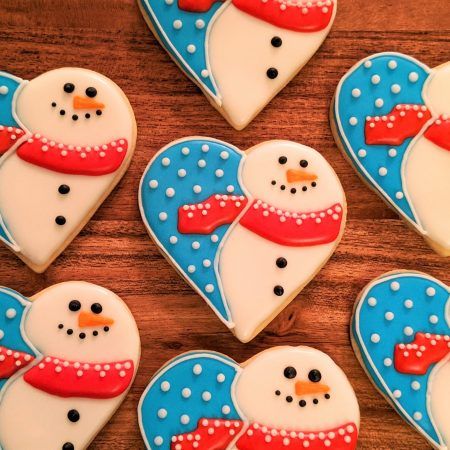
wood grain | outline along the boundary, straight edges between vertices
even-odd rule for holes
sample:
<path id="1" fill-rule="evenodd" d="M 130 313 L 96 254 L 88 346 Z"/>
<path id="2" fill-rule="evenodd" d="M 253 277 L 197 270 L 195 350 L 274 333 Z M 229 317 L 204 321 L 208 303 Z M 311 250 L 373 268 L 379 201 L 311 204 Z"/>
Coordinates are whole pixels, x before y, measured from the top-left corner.
<path id="1" fill-rule="evenodd" d="M 136 418 L 137 401 L 150 377 L 165 361 L 184 351 L 205 348 L 225 353 L 241 362 L 260 351 L 274 345 L 311 345 L 331 354 L 347 373 L 357 392 L 362 412 L 360 449 L 428 449 L 426 442 L 408 427 L 375 390 L 357 361 L 350 346 L 348 326 L 354 300 L 367 282 L 386 271 L 403 268 L 422 270 L 450 284 L 450 261 L 438 256 L 363 184 L 335 146 L 328 123 L 329 103 L 340 77 L 358 60 L 374 52 L 393 50 L 411 54 L 431 66 L 438 65 L 450 59 L 450 2 L 446 0 L 339 0 L 339 9 L 334 28 L 322 48 L 296 79 L 279 95 L 247 129 L 241 132 L 234 131 L 210 105 L 197 88 L 179 71 L 149 32 L 134 0 L 1 0 L 0 5 L 0 68 L 24 78 L 32 78 L 47 70 L 63 66 L 81 66 L 104 73 L 122 86 L 134 108 L 139 128 L 136 155 L 126 176 L 75 241 L 43 276 L 34 274 L 4 247 L 0 248 L 0 284 L 30 295 L 52 284 L 68 280 L 85 280 L 106 286 L 126 300 L 136 317 L 142 337 L 142 361 L 136 381 L 125 403 L 93 443 L 91 449 L 143 449 Z M 177 276 L 147 236 L 137 208 L 137 188 L 144 168 L 152 155 L 171 140 L 190 135 L 210 135 L 212 129 L 216 138 L 225 140 L 243 149 L 265 140 L 280 138 L 298 141 L 319 149 L 331 163 L 343 182 L 349 205 L 349 221 L 343 241 L 329 263 L 289 307 L 249 345 L 240 344 L 224 327 L 198 296 Z"/>

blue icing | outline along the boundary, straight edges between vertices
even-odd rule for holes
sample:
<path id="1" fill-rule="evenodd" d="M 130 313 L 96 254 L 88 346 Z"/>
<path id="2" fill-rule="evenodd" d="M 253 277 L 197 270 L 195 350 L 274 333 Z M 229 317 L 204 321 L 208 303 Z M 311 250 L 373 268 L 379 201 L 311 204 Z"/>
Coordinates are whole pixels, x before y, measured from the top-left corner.
<path id="1" fill-rule="evenodd" d="M 21 80 L 5 72 L 0 72 L 0 125 L 7 126 L 18 126 L 18 125 L 13 116 L 13 100 L 14 94 L 20 84 Z"/>
<path id="2" fill-rule="evenodd" d="M 234 188 L 233 195 L 244 195 L 238 180 L 239 167 L 242 157 L 240 152 L 224 143 L 205 139 L 206 140 L 185 140 L 177 142 L 157 155 L 150 164 L 143 176 L 140 195 L 142 215 L 147 225 L 167 254 L 171 256 L 184 275 L 197 289 L 200 294 L 207 300 L 222 319 L 231 321 L 226 301 L 222 295 L 219 281 L 216 274 L 214 262 L 222 240 L 230 225 L 224 225 L 214 230 L 210 235 L 184 234 L 178 233 L 178 208 L 186 204 L 199 203 L 215 194 L 226 194 L 230 185 Z M 175 192 L 173 197 L 168 197 L 166 192 L 171 187 Z M 206 161 L 206 168 L 198 167 L 199 160 Z M 200 186 L 201 192 L 195 194 L 193 186 Z M 216 170 L 223 170 L 223 176 L 217 177 Z M 179 170 L 184 170 L 187 175 L 180 177 Z M 150 183 L 157 181 L 157 188 L 152 188 Z M 183 154 L 183 148 L 188 148 L 189 155 Z M 205 259 L 210 262 L 209 268 L 204 265 Z M 194 249 L 195 242 L 201 245 L 199 249 Z M 162 163 L 168 159 L 171 163 L 166 166 Z M 205 289 L 208 284 L 213 289 Z M 224 153 L 229 156 L 223 160 Z M 208 148 L 206 152 L 201 147 Z"/>
<path id="3" fill-rule="evenodd" d="M 342 143 L 348 155 L 354 163 L 359 172 L 373 185 L 379 190 L 382 189 L 397 209 L 413 222 L 418 223 L 405 194 L 406 187 L 402 185 L 401 172 L 403 158 L 412 139 L 407 139 L 401 146 L 375 145 L 366 145 L 364 128 L 366 116 L 387 115 L 399 103 L 424 104 L 422 92 L 424 84 L 430 74 L 430 70 L 417 61 L 408 56 L 395 53 L 383 53 L 362 61 L 345 76 L 341 82 L 335 104 L 335 115 Z M 382 79 L 378 84 L 372 84 L 372 78 L 376 74 Z M 411 81 L 408 76 L 413 72 L 418 75 L 417 81 Z M 393 85 L 399 85 L 401 89 L 399 93 L 394 93 L 391 89 Z M 380 175 L 378 170 L 383 167 L 388 170 L 388 174 L 384 176 Z M 356 97 L 352 95 L 354 89 L 360 89 L 360 96 Z M 382 107 L 377 107 L 375 103 L 378 99 L 382 99 L 383 103 Z M 358 122 L 354 127 L 350 123 L 350 118 L 356 118 Z M 395 156 L 389 156 L 389 149 L 396 149 Z M 361 149 L 365 150 L 364 157 L 358 153 Z"/>
<path id="4" fill-rule="evenodd" d="M 161 369 L 153 378 L 150 384 L 142 396 L 139 407 L 139 413 L 141 430 L 148 448 L 169 450 L 172 436 L 191 432 L 197 428 L 198 421 L 202 418 L 240 420 L 240 416 L 233 401 L 233 384 L 240 366 L 232 360 L 219 354 L 204 352 L 192 352 L 180 356 Z"/>
<path id="5" fill-rule="evenodd" d="M 31 304 L 27 299 L 11 289 L 5 288 L 0 288 L 0 346 L 16 351 L 28 353 L 35 356 L 37 354 L 27 341 L 26 337 L 22 335 L 21 326 L 24 315 Z M 9 379 L 0 379 L 0 394 L 3 387 Z"/>
<path id="6" fill-rule="evenodd" d="M 450 298 L 448 289 L 432 278 L 421 274 L 407 273 L 384 277 L 368 288 L 358 304 L 352 323 L 352 333 L 358 346 L 366 368 L 379 389 L 393 401 L 399 402 L 395 406 L 399 413 L 415 426 L 423 431 L 435 442 L 441 442 L 427 408 L 427 390 L 429 378 L 434 366 L 430 367 L 425 375 L 410 375 L 397 372 L 393 363 L 395 345 L 402 343 L 407 344 L 413 341 L 416 332 L 450 335 L 450 328 L 446 321 L 446 307 Z M 401 392 L 401 398 L 395 399 L 393 393 L 396 389 Z M 386 319 L 386 312 L 393 312 L 393 320 Z M 372 341 L 374 334 L 381 338 L 377 344 Z M 427 294 L 427 288 L 434 288 L 434 295 Z M 392 282 L 399 284 L 399 290 L 393 290 Z M 403 408 L 409 418 L 400 410 L 399 405 Z M 414 384 L 417 389 L 412 388 L 412 382 L 419 382 Z"/>
<path id="7" fill-rule="evenodd" d="M 193 77 L 200 83 L 214 96 L 218 95 L 213 76 L 209 73 L 206 37 L 209 24 L 222 4 L 221 2 L 214 3 L 208 12 L 202 13 L 195 13 L 181 10 L 178 6 L 178 0 L 139 0 L 165 48 L 175 59 L 189 76 Z M 195 50 L 192 54 L 187 48 L 194 45 Z"/>

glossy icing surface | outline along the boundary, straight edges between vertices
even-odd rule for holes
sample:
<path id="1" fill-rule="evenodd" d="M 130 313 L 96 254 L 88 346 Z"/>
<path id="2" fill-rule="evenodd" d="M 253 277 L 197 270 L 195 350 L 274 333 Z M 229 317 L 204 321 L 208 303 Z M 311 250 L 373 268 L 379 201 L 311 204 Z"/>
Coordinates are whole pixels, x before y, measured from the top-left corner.
<path id="1" fill-rule="evenodd" d="M 353 342 L 368 374 L 382 394 L 390 401 L 401 416 L 428 439 L 435 448 L 448 449 L 450 430 L 448 420 L 448 406 L 450 399 L 445 378 L 449 370 L 448 352 L 442 352 L 441 347 L 448 347 L 450 340 L 449 316 L 450 294 L 448 287 L 430 276 L 414 272 L 400 272 L 385 275 L 373 281 L 366 287 L 357 303 L 352 323 Z"/>
<path id="2" fill-rule="evenodd" d="M 138 411 L 143 438 L 148 449 L 235 449 L 242 450 L 266 448 L 270 441 L 272 448 L 305 448 L 309 446 L 314 449 L 337 448 L 355 449 L 359 425 L 359 410 L 356 396 L 344 373 L 327 355 L 307 347 L 276 347 L 259 354 L 241 365 L 221 355 L 207 352 L 195 352 L 182 355 L 168 363 L 153 378 L 141 399 Z"/>
<path id="3" fill-rule="evenodd" d="M 277 313 L 283 309 L 320 269 L 336 248 L 345 226 L 346 209 L 345 196 L 337 176 L 324 158 L 313 149 L 287 141 L 271 141 L 252 148 L 245 154 L 223 142 L 205 138 L 189 138 L 170 144 L 158 153 L 150 163 L 141 181 L 139 198 L 142 217 L 152 237 L 182 275 L 208 303 L 224 323 L 244 342 L 251 340 Z"/>
<path id="4" fill-rule="evenodd" d="M 0 374 L 8 359 L 1 356 L 10 352 L 17 361 L 23 362 L 17 352 L 23 352 L 31 361 L 6 379 L 2 379 L 0 395 L 0 445 L 3 450 L 27 450 L 31 448 L 62 448 L 65 443 L 80 449 L 85 449 L 119 406 L 132 383 L 140 359 L 140 339 L 134 319 L 124 302 L 112 292 L 98 286 L 81 282 L 67 282 L 50 287 L 28 300 L 13 291 L 2 289 L 0 301 L 2 333 L 0 359 Z M 16 432 L 23 423 L 27 423 L 27 433 Z"/>

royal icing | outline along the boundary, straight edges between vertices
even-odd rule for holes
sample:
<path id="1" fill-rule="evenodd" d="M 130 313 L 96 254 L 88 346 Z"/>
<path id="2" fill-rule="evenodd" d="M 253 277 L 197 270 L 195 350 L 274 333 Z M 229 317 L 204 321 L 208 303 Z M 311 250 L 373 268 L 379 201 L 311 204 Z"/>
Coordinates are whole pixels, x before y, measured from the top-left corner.
<path id="1" fill-rule="evenodd" d="M 343 232 L 346 215 L 345 195 L 336 174 L 326 160 L 316 151 L 302 145 L 286 141 L 271 141 L 256 146 L 245 153 L 223 142 L 205 138 L 187 138 L 170 144 L 156 155 L 147 168 L 141 181 L 139 197 L 142 217 L 152 238 L 181 274 L 207 302 L 219 317 L 242 342 L 249 341 L 312 279 L 333 253 Z"/>
<path id="2" fill-rule="evenodd" d="M 133 381 L 140 358 L 140 338 L 135 321 L 124 302 L 110 291 L 92 284 L 80 282 L 67 282 L 50 287 L 28 299 L 9 289 L 0 288 L 0 448 L 22 450 L 37 448 L 70 450 L 85 449 L 107 422 L 123 400 Z M 26 433 L 20 432 L 23 423 L 27 424 Z"/>
<path id="3" fill-rule="evenodd" d="M 14 78 L 6 73 L 0 72 L 0 90 L 3 83 L 9 86 L 5 95 L 0 95 L 0 104 L 4 109 L 0 115 L 0 220 L 0 239 L 33 269 L 38 272 L 43 272 L 70 242 L 121 178 L 129 164 L 134 151 L 136 135 L 134 117 L 130 104 L 120 88 L 104 76 L 88 70 L 75 68 L 64 68 L 48 72 L 28 82 Z"/>
<path id="4" fill-rule="evenodd" d="M 354 346 L 367 373 L 380 391 L 394 406 L 396 410 L 405 420 L 425 437 L 434 448 L 442 450 L 450 448 L 450 424 L 449 419 L 450 391 L 448 384 L 450 373 L 450 332 L 449 321 L 450 289 L 439 281 L 425 274 L 414 272 L 398 272 L 386 274 L 370 283 L 364 290 L 357 302 L 351 328 Z"/>
<path id="5" fill-rule="evenodd" d="M 411 57 L 397 53 L 381 53 L 367 58 L 359 62 L 341 80 L 336 93 L 332 115 L 335 137 L 362 177 L 406 220 L 419 232 L 436 251 L 444 256 L 450 255 L 450 210 L 447 206 L 450 193 L 450 118 L 450 63 L 431 69 Z"/>
<path id="6" fill-rule="evenodd" d="M 139 4 L 150 27 L 164 47 L 181 68 L 203 91 L 213 104 L 236 129 L 244 129 L 275 95 L 286 85 L 317 51 L 329 32 L 336 13 L 337 0 L 228 0 L 223 3 L 212 0 L 140 0 Z"/>
<path id="7" fill-rule="evenodd" d="M 259 354 L 241 365 L 223 355 L 209 352 L 193 352 L 182 355 L 168 363 L 153 378 L 141 398 L 138 410 L 141 432 L 148 449 L 175 450 L 230 450 L 301 449 L 308 448 L 316 450 L 356 448 L 359 425 L 359 407 L 354 391 L 342 370 L 324 353 L 308 347 L 275 347 Z"/>

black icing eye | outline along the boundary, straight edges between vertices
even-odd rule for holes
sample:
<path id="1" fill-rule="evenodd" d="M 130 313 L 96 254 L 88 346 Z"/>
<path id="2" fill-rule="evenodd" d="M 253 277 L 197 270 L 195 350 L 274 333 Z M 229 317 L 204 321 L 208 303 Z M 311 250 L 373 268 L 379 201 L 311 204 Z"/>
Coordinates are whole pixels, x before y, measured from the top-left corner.
<path id="1" fill-rule="evenodd" d="M 66 93 L 73 93 L 75 89 L 75 88 L 74 84 L 70 83 L 66 83 L 63 88 Z"/>
<path id="2" fill-rule="evenodd" d="M 310 381 L 315 383 L 320 381 L 322 377 L 320 371 L 316 369 L 314 369 L 309 372 L 308 377 Z"/>
<path id="3" fill-rule="evenodd" d="M 81 303 L 77 300 L 72 300 L 71 302 L 70 300 L 69 306 L 68 306 L 71 311 L 75 312 L 81 309 Z"/>
<path id="4" fill-rule="evenodd" d="M 284 376 L 289 379 L 292 379 L 296 377 L 297 376 L 297 372 L 295 368 L 291 366 L 289 366 L 284 369 Z"/>
<path id="5" fill-rule="evenodd" d="M 97 95 L 97 91 L 96 88 L 92 87 L 88 87 L 85 92 L 87 97 L 93 98 Z"/>
<path id="6" fill-rule="evenodd" d="M 95 314 L 100 314 L 102 312 L 102 308 L 101 304 L 97 303 L 95 303 L 91 305 L 91 311 Z"/>
<path id="7" fill-rule="evenodd" d="M 279 157 L 279 160 L 278 160 L 280 164 L 286 164 L 287 160 L 287 157 L 283 156 Z"/>
<path id="8" fill-rule="evenodd" d="M 308 161 L 306 160 L 302 160 L 300 161 L 300 165 L 302 168 L 306 168 L 308 165 Z"/>

